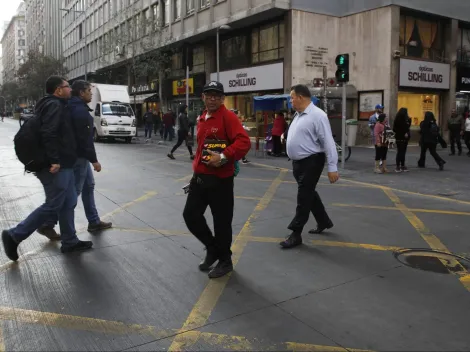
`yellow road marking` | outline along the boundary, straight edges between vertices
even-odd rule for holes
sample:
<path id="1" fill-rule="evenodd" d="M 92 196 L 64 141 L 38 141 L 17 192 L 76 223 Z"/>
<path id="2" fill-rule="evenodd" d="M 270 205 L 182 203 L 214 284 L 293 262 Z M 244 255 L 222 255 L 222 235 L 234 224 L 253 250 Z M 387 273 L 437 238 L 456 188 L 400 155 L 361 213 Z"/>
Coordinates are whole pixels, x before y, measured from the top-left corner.
<path id="1" fill-rule="evenodd" d="M 278 171 L 283 171 L 287 172 L 288 171 L 293 171 L 287 168 L 278 167 L 265 164 L 253 162 L 250 162 L 250 164 L 256 166 L 273 170 Z"/>
<path id="2" fill-rule="evenodd" d="M 356 185 L 337 183 L 333 184 L 325 182 L 319 182 L 318 185 L 324 186 L 328 186 L 356 188 L 378 188 L 376 187 L 360 185 Z M 235 179 L 240 181 L 261 182 L 272 182 L 273 180 L 274 179 L 256 178 L 238 177 Z M 297 184 L 297 182 L 295 181 L 282 181 L 283 184 Z"/>
<path id="3" fill-rule="evenodd" d="M 210 315 L 222 293 L 231 275 L 227 275 L 219 279 L 210 280 L 200 297 L 193 308 L 185 322 L 180 330 L 182 332 L 193 330 L 204 325 L 207 321 Z M 262 198 L 259 202 L 241 230 L 232 246 L 232 260 L 235 267 L 237 264 L 246 245 L 246 239 L 251 233 L 251 222 L 257 218 L 261 213 L 270 203 L 287 172 L 286 170 L 281 170 L 280 174 L 272 183 Z M 179 351 L 190 348 L 197 342 L 200 333 L 186 335 L 180 334 L 174 339 L 168 351 Z"/>
<path id="4" fill-rule="evenodd" d="M 136 324 L 126 324 L 121 322 L 115 321 L 46 312 L 6 307 L 0 307 L 0 320 L 5 321 L 13 321 L 18 323 L 39 325 L 71 330 L 83 331 L 116 335 L 133 335 L 149 336 L 155 339 L 163 339 L 173 336 L 178 333 L 176 329 L 168 329 L 160 330 L 153 326 Z M 211 346 L 218 346 L 222 348 L 237 351 L 256 350 L 262 347 L 259 340 L 242 336 L 233 336 L 208 332 L 193 331 L 189 331 L 181 334 L 186 339 L 197 339 Z M 330 346 L 325 346 L 310 344 L 303 344 L 292 342 L 286 342 L 269 346 L 271 350 L 314 351 L 347 351 L 346 349 Z M 6 350 L 1 328 L 0 331 L 0 352 L 4 352 Z M 350 351 L 360 351 L 350 349 Z"/>
<path id="5" fill-rule="evenodd" d="M 189 182 L 193 176 L 192 172 L 191 174 L 188 175 L 182 178 L 176 180 L 176 182 Z"/>
<path id="6" fill-rule="evenodd" d="M 151 192 L 148 192 L 144 195 L 134 200 L 129 202 L 118 208 L 100 217 L 102 218 L 102 219 L 110 217 L 118 213 L 123 211 L 132 206 L 136 204 L 147 200 L 157 195 L 157 192 L 153 191 L 149 191 Z"/>
<path id="7" fill-rule="evenodd" d="M 409 209 L 401 201 L 390 188 L 384 187 L 383 190 L 385 193 L 402 213 L 429 246 L 432 249 L 441 251 L 447 253 L 451 253 L 447 247 L 442 243 L 438 237 L 431 233 L 429 229 L 427 229 L 423 222 Z M 470 275 L 463 265 L 459 261 L 455 259 L 443 260 L 439 259 L 443 265 L 447 268 L 450 273 L 457 276 L 464 287 L 468 290 L 470 289 L 470 281 L 469 277 Z"/>
<path id="8" fill-rule="evenodd" d="M 413 208 L 409 208 L 407 209 L 415 213 L 432 213 L 450 215 L 457 215 L 470 216 L 470 212 L 449 211 L 445 210 L 427 209 Z M 379 206 L 373 206 L 353 204 L 333 203 L 332 202 L 331 206 L 338 207 L 356 208 L 367 209 L 388 210 L 397 211 L 401 210 L 395 207 Z"/>
<path id="9" fill-rule="evenodd" d="M 243 196 L 235 196 L 235 199 L 239 199 L 252 200 L 256 200 L 258 201 L 262 198 L 260 197 Z M 182 193 L 175 193 L 176 196 L 186 196 L 186 194 Z"/>
<path id="10" fill-rule="evenodd" d="M 110 334 L 117 334 L 121 335 L 134 334 L 149 335 L 157 339 L 164 338 L 171 336 L 175 333 L 175 330 L 158 330 L 152 326 L 147 326 L 136 324 L 126 324 L 121 322 L 98 319 L 61 314 L 37 311 L 6 307 L 0 307 L 0 320 L 42 325 L 62 328 L 66 329 L 77 330 Z"/>
<path id="11" fill-rule="evenodd" d="M 380 251 L 393 251 L 403 249 L 402 247 L 394 246 L 386 246 L 370 244 L 364 244 L 344 242 L 339 241 L 317 240 L 311 240 L 307 242 L 309 243 L 318 246 L 336 247 L 353 248 L 359 248 Z M 244 239 L 248 242 L 273 243 L 277 243 L 281 242 L 284 238 L 263 237 L 249 236 Z"/>

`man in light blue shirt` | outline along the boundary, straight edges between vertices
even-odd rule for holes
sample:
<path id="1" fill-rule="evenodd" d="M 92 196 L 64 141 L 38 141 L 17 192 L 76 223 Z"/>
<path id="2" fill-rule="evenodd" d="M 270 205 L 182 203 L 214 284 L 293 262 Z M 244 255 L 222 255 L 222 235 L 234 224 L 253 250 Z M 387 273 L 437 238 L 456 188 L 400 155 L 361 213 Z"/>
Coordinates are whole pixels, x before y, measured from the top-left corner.
<path id="1" fill-rule="evenodd" d="M 331 183 L 335 183 L 339 178 L 337 167 L 338 157 L 335 143 L 333 139 L 330 123 L 325 112 L 314 105 L 311 101 L 311 93 L 306 85 L 296 85 L 291 90 L 291 101 L 296 113 L 289 129 L 289 135 L 287 139 L 287 154 L 293 162 L 293 173 L 298 185 L 296 216 L 287 228 L 293 232 L 280 245 L 284 248 L 292 248 L 302 244 L 302 232 L 311 211 L 317 222 L 317 228 L 308 233 L 318 234 L 334 226 L 327 213 L 319 195 L 316 191 L 316 187 L 327 161 L 328 177 Z"/>

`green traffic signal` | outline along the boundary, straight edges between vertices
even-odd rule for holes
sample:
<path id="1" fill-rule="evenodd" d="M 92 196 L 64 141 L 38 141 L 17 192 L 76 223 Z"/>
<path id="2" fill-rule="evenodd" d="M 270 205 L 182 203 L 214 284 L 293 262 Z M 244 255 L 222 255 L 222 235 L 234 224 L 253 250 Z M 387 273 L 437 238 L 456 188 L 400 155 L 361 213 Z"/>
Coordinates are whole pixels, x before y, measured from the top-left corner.
<path id="1" fill-rule="evenodd" d="M 348 82 L 349 80 L 349 54 L 339 54 L 341 55 L 337 55 L 335 62 L 337 66 L 336 77 L 339 82 Z"/>

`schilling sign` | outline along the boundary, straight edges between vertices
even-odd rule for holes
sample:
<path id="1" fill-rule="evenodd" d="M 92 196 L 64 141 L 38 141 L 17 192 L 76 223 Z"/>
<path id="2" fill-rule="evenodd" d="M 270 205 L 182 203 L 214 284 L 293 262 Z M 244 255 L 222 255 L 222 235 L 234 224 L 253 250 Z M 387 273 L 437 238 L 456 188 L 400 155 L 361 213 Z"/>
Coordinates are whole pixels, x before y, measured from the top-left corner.
<path id="1" fill-rule="evenodd" d="M 400 59 L 400 64 L 399 85 L 403 87 L 410 87 L 434 89 L 450 89 L 450 65 L 448 64 L 405 59 Z"/>
<path id="2" fill-rule="evenodd" d="M 273 64 L 265 65 L 220 72 L 220 81 L 224 86 L 225 93 L 240 92 L 245 92 L 262 91 L 283 89 L 283 63 L 275 63 Z M 211 73 L 210 80 L 217 80 L 217 73 Z"/>

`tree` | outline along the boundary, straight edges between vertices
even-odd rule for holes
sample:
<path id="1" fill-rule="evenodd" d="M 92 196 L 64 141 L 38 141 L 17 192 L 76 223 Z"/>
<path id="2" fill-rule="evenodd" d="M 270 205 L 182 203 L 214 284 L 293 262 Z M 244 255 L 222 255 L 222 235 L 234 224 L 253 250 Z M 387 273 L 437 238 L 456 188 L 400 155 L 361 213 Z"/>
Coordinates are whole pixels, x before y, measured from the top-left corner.
<path id="1" fill-rule="evenodd" d="M 64 60 L 51 57 L 34 50 L 28 52 L 27 61 L 22 65 L 20 67 L 16 75 L 19 79 L 21 89 L 23 92 L 23 96 L 26 96 L 34 101 L 39 100 L 45 93 L 45 83 L 48 77 L 55 75 L 65 76 L 68 71 L 64 64 Z"/>
<path id="2" fill-rule="evenodd" d="M 21 88 L 17 82 L 5 82 L 1 87 L 0 91 L 0 95 L 4 97 L 6 101 L 7 105 L 9 105 L 10 109 L 12 109 L 17 105 L 18 105 L 21 98 L 25 96 L 22 92 Z M 3 109 L 4 106 L 0 106 L 0 110 Z"/>

